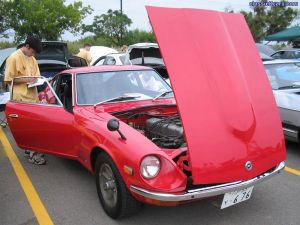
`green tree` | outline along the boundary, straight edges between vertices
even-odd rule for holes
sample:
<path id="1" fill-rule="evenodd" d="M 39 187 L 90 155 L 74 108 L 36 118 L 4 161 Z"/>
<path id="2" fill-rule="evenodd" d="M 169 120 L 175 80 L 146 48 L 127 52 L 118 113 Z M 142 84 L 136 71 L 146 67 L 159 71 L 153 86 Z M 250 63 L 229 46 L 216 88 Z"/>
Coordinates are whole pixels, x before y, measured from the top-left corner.
<path id="1" fill-rule="evenodd" d="M 137 29 L 129 31 L 124 37 L 124 39 L 123 43 L 127 45 L 130 45 L 135 43 L 146 42 L 156 42 L 155 36 L 154 36 L 153 32 L 149 32 L 140 30 L 138 29 Z"/>
<path id="2" fill-rule="evenodd" d="M 114 10 L 108 10 L 106 14 L 103 14 L 99 16 L 95 16 L 92 24 L 90 25 L 83 25 L 83 33 L 90 32 L 94 34 L 96 38 L 103 36 L 111 39 L 112 45 L 116 46 L 120 46 L 123 44 L 122 40 L 122 36 L 126 35 L 128 32 L 128 28 L 132 23 L 132 21 L 126 14 L 122 13 L 118 10 L 113 11 Z"/>
<path id="3" fill-rule="evenodd" d="M 290 7 L 287 7 L 283 4 L 287 1 L 280 1 L 283 3 L 279 6 L 272 7 L 268 6 L 260 6 L 252 7 L 253 13 L 251 10 L 250 12 L 242 11 L 240 12 L 244 15 L 253 36 L 256 42 L 263 40 L 266 36 L 283 30 L 289 26 L 299 14 L 299 11 Z M 267 3 L 267 0 L 261 0 L 260 3 Z"/>
<path id="4" fill-rule="evenodd" d="M 7 6 L 7 1 L 3 0 L 0 0 L 0 37 L 2 37 L 7 38 L 8 36 L 6 32 L 9 28 L 9 26 L 7 22 L 9 17 L 9 14 L 7 9 L 8 5 Z"/>
<path id="5" fill-rule="evenodd" d="M 57 40 L 66 30 L 74 34 L 80 31 L 82 25 L 82 21 L 88 13 L 92 12 L 90 6 L 84 8 L 81 1 L 75 1 L 73 4 L 65 5 L 65 0 L 11 0 L 7 2 L 9 9 L 10 17 L 8 21 L 9 25 L 15 32 L 15 40 L 19 41 L 23 39 L 28 35 L 36 35 L 45 40 Z"/>

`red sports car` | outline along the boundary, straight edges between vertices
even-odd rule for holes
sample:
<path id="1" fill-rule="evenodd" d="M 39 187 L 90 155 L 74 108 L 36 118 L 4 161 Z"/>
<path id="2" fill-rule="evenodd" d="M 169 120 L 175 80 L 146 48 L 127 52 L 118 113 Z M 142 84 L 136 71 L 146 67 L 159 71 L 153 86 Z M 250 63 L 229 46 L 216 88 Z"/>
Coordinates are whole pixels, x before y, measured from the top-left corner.
<path id="1" fill-rule="evenodd" d="M 142 203 L 162 205 L 175 205 L 213 196 L 224 195 L 221 209 L 249 199 L 254 186 L 278 173 L 284 168 L 285 148 L 280 119 L 268 80 L 253 41 L 249 32 L 242 32 L 246 24 L 242 16 L 202 10 L 149 8 L 148 12 L 169 74 L 173 89 L 151 68 L 139 66 L 113 66 L 89 67 L 66 70 L 57 75 L 49 82 L 42 78 L 28 87 L 39 85 L 40 103 L 20 102 L 14 100 L 14 84 L 11 101 L 6 105 L 6 115 L 15 140 L 20 147 L 77 160 L 95 175 L 97 188 L 100 201 L 106 213 L 113 218 L 118 218 L 136 211 Z M 209 57 L 212 48 L 221 49 L 223 54 L 217 55 L 213 54 L 214 62 Z M 205 19 L 217 25 L 212 27 L 198 22 Z M 164 28 L 165 20 L 171 21 L 175 24 Z M 190 25 L 183 33 L 176 30 L 184 28 L 184 24 Z M 176 33 L 171 41 L 167 38 L 172 32 Z M 209 40 L 219 40 L 213 45 L 209 45 Z M 241 29 L 237 32 L 232 24 L 238 25 Z M 184 18 L 189 21 L 184 23 L 178 18 Z M 198 21 L 196 26 L 192 26 L 194 20 Z M 179 42 L 185 38 L 188 42 Z M 209 30 L 203 33 L 198 30 Z M 173 54 L 178 50 L 181 54 Z"/>

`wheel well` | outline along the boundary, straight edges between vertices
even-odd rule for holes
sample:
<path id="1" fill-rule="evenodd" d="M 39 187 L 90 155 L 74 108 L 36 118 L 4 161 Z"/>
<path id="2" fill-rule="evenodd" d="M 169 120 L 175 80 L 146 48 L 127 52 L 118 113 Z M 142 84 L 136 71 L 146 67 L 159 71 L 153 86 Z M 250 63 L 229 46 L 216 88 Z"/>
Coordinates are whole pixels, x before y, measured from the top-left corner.
<path id="1" fill-rule="evenodd" d="M 90 160 L 91 158 L 91 166 L 94 173 L 95 171 L 95 166 L 97 158 L 97 157 L 101 152 L 105 152 L 102 148 L 98 147 L 94 147 L 91 153 Z"/>

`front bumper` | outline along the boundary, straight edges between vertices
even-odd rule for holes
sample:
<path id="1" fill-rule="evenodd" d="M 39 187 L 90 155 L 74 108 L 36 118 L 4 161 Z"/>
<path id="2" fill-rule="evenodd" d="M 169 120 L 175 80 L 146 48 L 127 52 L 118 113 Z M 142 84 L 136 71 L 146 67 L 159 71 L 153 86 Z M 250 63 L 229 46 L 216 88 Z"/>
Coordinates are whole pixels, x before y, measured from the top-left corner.
<path id="1" fill-rule="evenodd" d="M 157 192 L 149 191 L 145 189 L 134 186 L 130 186 L 130 190 L 135 193 L 146 198 L 162 201 L 170 202 L 174 202 L 189 201 L 199 199 L 216 196 L 224 194 L 230 192 L 243 189 L 257 184 L 270 178 L 279 173 L 283 170 L 285 166 L 285 162 L 281 162 L 274 170 L 265 173 L 261 175 L 250 180 L 244 181 L 240 181 L 219 185 L 191 190 L 185 192 L 177 193 L 161 193 Z"/>

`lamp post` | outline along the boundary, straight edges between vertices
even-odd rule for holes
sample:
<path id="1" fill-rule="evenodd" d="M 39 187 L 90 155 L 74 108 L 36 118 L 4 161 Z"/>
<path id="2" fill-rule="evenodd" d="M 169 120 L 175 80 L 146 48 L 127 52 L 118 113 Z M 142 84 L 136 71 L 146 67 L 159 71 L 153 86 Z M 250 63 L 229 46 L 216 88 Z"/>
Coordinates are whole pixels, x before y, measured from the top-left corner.
<path id="1" fill-rule="evenodd" d="M 123 27 L 122 18 L 123 20 L 122 15 L 122 10 L 123 12 L 122 7 L 123 9 L 122 4 L 122 0 L 120 0 L 120 5 L 121 19 L 121 31 L 120 38 L 122 43 L 123 31 Z"/>
<path id="2" fill-rule="evenodd" d="M 120 0 L 120 9 L 122 15 L 122 0 Z"/>

